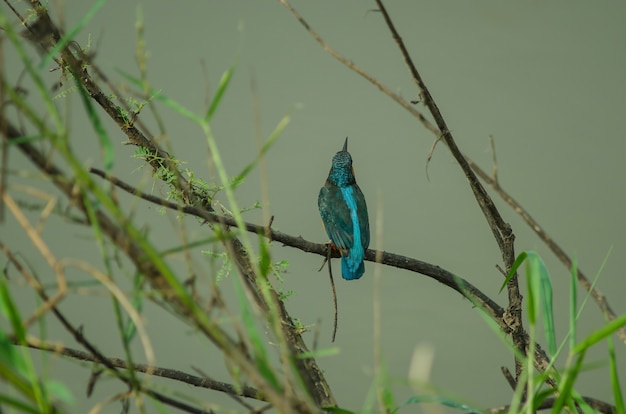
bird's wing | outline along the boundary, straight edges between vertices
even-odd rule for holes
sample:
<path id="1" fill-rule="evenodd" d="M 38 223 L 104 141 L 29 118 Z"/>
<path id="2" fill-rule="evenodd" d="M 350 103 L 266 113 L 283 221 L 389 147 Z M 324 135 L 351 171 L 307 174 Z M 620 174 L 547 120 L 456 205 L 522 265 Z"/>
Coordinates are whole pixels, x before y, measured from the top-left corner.
<path id="1" fill-rule="evenodd" d="M 346 250 L 351 248 L 354 242 L 353 233 L 352 222 L 349 209 L 342 195 L 340 188 L 327 182 L 320 191 L 318 198 L 318 207 L 327 233 L 331 240 L 339 249 Z"/>
<path id="2" fill-rule="evenodd" d="M 358 211 L 359 223 L 361 231 L 361 244 L 365 250 L 369 246 L 370 238 L 369 223 L 367 207 L 364 196 L 359 187 L 355 183 L 354 189 L 357 211 Z"/>

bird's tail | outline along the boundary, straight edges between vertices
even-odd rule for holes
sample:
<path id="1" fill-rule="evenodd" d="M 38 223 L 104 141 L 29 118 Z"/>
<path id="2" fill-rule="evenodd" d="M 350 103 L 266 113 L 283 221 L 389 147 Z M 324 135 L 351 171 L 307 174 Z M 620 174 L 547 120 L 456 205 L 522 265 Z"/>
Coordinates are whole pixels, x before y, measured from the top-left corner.
<path id="1" fill-rule="evenodd" d="M 364 273 L 364 263 L 362 258 L 359 260 L 349 256 L 344 256 L 341 261 L 342 269 L 342 277 L 347 280 L 352 280 L 359 279 Z"/>

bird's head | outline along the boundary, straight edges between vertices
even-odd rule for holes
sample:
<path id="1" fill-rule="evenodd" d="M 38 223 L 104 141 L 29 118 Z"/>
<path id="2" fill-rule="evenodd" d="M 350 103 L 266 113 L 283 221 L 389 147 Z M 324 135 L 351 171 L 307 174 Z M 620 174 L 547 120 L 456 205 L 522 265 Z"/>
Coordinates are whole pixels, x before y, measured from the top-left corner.
<path id="1" fill-rule="evenodd" d="M 348 138 L 346 137 L 342 150 L 336 153 L 333 158 L 331 169 L 329 175 L 329 181 L 338 186 L 346 186 L 355 183 L 354 172 L 352 166 L 352 159 L 350 154 L 347 150 Z"/>

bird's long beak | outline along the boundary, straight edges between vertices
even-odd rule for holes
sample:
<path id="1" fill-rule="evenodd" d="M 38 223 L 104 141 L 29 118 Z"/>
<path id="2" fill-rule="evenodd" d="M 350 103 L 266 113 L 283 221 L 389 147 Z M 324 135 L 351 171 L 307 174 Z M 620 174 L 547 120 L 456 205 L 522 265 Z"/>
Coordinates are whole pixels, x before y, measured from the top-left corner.
<path id="1" fill-rule="evenodd" d="M 348 138 L 349 137 L 346 137 L 342 151 L 345 152 L 347 152 Z"/>

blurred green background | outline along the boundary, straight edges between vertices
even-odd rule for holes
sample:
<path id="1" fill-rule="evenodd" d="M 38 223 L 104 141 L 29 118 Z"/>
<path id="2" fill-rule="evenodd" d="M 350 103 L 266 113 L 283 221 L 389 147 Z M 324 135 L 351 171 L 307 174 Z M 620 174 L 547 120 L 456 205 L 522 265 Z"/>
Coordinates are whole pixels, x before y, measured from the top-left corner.
<path id="1" fill-rule="evenodd" d="M 278 1 L 108 2 L 75 39 L 85 47 L 90 41 L 96 64 L 116 83 L 124 81 L 116 70 L 136 74 L 136 22 L 139 12 L 144 19 L 149 78 L 153 87 L 200 114 L 208 102 L 205 69 L 213 93 L 223 71 L 236 62 L 236 75 L 212 126 L 229 175 L 235 175 L 258 154 L 251 79 L 256 83 L 264 138 L 285 114 L 292 114 L 291 122 L 267 156 L 266 171 L 269 183 L 269 208 L 276 229 L 317 242 L 326 241 L 317 210 L 317 194 L 326 177 L 332 157 L 348 135 L 357 179 L 368 201 L 372 230 L 380 217 L 384 234 L 372 233 L 372 246 L 433 263 L 464 277 L 506 307 L 506 293 L 497 294 L 503 278 L 494 266 L 501 262 L 498 248 L 461 172 L 443 144 L 438 145 L 425 177 L 426 158 L 434 137 L 410 115 L 368 83 L 327 55 Z M 618 314 L 624 313 L 625 276 L 618 268 L 626 254 L 625 135 L 622 123 L 626 113 L 626 2 L 546 1 L 429 1 L 387 1 L 387 8 L 462 151 L 490 172 L 489 134 L 494 136 L 500 182 L 592 278 L 611 251 L 598 284 Z M 429 344 L 436 350 L 431 382 L 481 408 L 509 403 L 510 390 L 500 372 L 500 365 L 513 369 L 513 358 L 469 303 L 448 288 L 418 274 L 381 267 L 382 351 L 390 375 L 397 384 L 397 401 L 410 397 L 412 390 L 406 385 L 409 362 L 417 344 Z M 372 1 L 293 1 L 293 5 L 330 45 L 406 99 L 417 99 L 417 93 L 399 52 Z M 338 356 L 319 359 L 340 406 L 358 410 L 366 399 L 373 376 L 373 263 L 367 263 L 365 276 L 357 282 L 337 281 L 339 304 Z M 320 322 L 318 346 L 330 346 L 333 312 L 327 272 L 317 273 L 322 258 L 274 244 L 273 259 L 290 261 L 283 289 L 296 291 L 286 305 L 305 325 Z M 219 355 L 207 351 L 202 340 L 156 307 L 147 307 L 146 318 L 160 366 L 188 370 L 197 365 L 214 378 L 229 381 Z M 108 296 L 87 294 L 69 297 L 61 306 L 109 356 L 122 356 Z M 568 273 L 515 213 L 494 195 L 503 217 L 514 227 L 517 252 L 533 248 L 543 256 L 554 278 L 557 334 L 567 334 Z M 200 177 L 209 178 L 207 143 L 198 128 L 169 109 L 159 105 L 171 151 Z M 43 233 L 60 256 L 101 259 L 93 244 L 83 242 L 91 230 L 67 225 L 60 219 L 51 219 Z M 79 402 L 69 410 L 80 413 L 122 387 L 113 380 L 101 385 L 88 401 L 83 396 L 88 370 L 60 359 L 54 365 L 60 379 L 69 385 Z M 604 343 L 595 348 L 576 389 L 582 394 L 612 402 L 608 378 L 607 352 Z M 74 105 L 72 144 L 89 166 L 102 167 L 93 132 L 84 119 L 77 93 L 58 103 Z M 129 208 L 150 230 L 150 238 L 163 248 L 175 245 L 176 220 L 163 218 L 156 206 L 129 201 Z M 118 150 L 114 173 L 125 181 L 151 187 L 120 132 L 106 120 L 107 129 Z M 34 267 L 44 265 L 10 214 L 0 226 L 2 238 L 20 244 Z M 71 28 L 93 3 L 69 0 L 51 5 Z M 256 170 L 236 192 L 243 206 L 261 199 L 260 176 Z M 599 327 L 604 319 L 594 303 L 588 304 L 581 319 L 579 338 Z M 212 392 L 181 385 L 181 391 L 220 406 L 233 404 Z M 26 287 L 13 286 L 26 315 L 35 301 Z M 23 67 L 7 52 L 5 65 L 9 80 L 15 80 Z M 28 168 L 28 162 L 13 150 L 8 165 L 14 171 Z M 49 335 L 72 345 L 72 340 L 51 320 Z M 207 237 L 208 229 L 190 220 L 191 239 Z M 617 343 L 622 376 L 626 375 L 626 345 Z M 157 135 L 155 120 L 145 108 L 142 117 Z M 259 210 L 246 214 L 246 220 L 261 223 Z M 48 80 L 58 79 L 59 72 L 51 72 Z M 119 412 L 115 404 L 104 412 Z M 314 332 L 304 336 L 312 343 Z"/>

